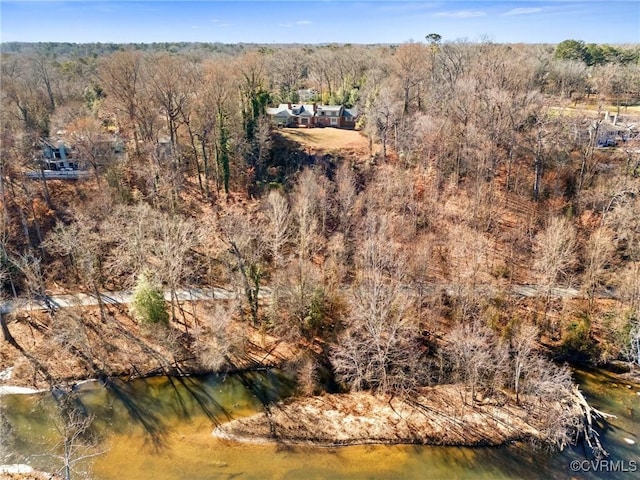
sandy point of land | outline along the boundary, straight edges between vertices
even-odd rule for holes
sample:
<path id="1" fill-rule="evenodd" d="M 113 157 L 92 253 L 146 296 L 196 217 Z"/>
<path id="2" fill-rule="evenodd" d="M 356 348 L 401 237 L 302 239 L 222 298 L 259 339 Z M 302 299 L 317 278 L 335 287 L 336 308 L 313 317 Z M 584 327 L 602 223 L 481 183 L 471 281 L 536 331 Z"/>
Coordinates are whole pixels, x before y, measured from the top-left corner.
<path id="1" fill-rule="evenodd" d="M 0 480 L 54 480 L 62 478 L 56 475 L 34 470 L 31 466 L 24 464 L 9 464 L 7 465 L 0 465 Z"/>
<path id="2" fill-rule="evenodd" d="M 0 395 L 5 395 L 27 394 L 29 395 L 39 393 L 46 390 L 40 390 L 26 387 L 6 385 L 2 385 L 0 388 Z"/>
<path id="3" fill-rule="evenodd" d="M 273 442 L 327 446 L 367 444 L 398 444 L 405 443 L 439 445 L 490 446 L 502 445 L 509 442 L 542 438 L 542 434 L 536 426 L 536 416 L 524 408 L 513 404 L 499 405 L 494 402 L 484 401 L 472 406 L 463 404 L 460 389 L 455 386 L 426 387 L 413 401 L 362 392 L 301 398 L 272 406 L 269 411 L 229 422 L 216 428 L 212 433 L 216 437 L 229 440 L 254 443 Z"/>

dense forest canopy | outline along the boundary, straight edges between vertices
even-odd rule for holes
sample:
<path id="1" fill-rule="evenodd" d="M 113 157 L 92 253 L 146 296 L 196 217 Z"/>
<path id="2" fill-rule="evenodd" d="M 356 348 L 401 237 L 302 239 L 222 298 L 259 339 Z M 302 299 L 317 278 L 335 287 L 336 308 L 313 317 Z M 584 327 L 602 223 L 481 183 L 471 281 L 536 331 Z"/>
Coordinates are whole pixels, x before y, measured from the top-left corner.
<path id="1" fill-rule="evenodd" d="M 567 393 L 568 374 L 542 356 L 541 343 L 558 359 L 621 360 L 640 363 L 640 151 L 637 136 L 640 114 L 640 47 L 596 45 L 570 40 L 554 45 L 445 42 L 435 33 L 425 41 L 392 45 L 52 44 L 2 44 L 1 278 L 4 295 L 41 296 L 53 289 L 92 292 L 131 288 L 143 279 L 149 299 L 160 298 L 159 287 L 172 291 L 170 315 L 160 314 L 159 328 L 170 328 L 177 318 L 175 292 L 185 286 L 231 285 L 243 292 L 241 302 L 219 314 L 306 347 L 296 367 L 312 392 L 328 374 L 339 388 L 406 393 L 429 383 L 452 382 L 465 386 L 473 404 L 477 392 L 513 391 L 518 401 Z M 344 105 L 360 112 L 354 138 L 364 140 L 361 146 L 331 144 L 311 146 L 297 141 L 301 134 L 274 128 L 265 110 L 272 105 L 301 102 L 301 89 L 313 93 L 308 103 Z M 25 178 L 25 171 L 38 170 L 38 148 L 43 137 L 71 144 L 75 161 L 92 173 L 89 179 L 76 182 Z M 229 325 L 221 319 L 212 330 L 200 328 L 185 340 L 202 365 L 219 365 L 244 339 L 225 336 Z M 534 285 L 531 297 L 513 296 L 515 286 Z M 611 131 L 615 148 L 601 148 L 602 134 Z M 576 300 L 557 294 L 560 287 L 578 292 Z"/>

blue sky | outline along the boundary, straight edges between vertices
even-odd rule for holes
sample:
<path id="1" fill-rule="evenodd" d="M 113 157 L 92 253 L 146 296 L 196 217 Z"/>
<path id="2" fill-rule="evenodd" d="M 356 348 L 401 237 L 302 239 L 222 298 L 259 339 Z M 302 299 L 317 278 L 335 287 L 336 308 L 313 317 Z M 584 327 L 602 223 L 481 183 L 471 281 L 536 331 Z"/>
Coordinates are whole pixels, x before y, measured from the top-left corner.
<path id="1" fill-rule="evenodd" d="M 116 42 L 170 42 L 175 41 L 285 43 L 397 43 L 410 40 L 423 40 L 427 33 L 437 32 L 446 40 L 467 39 L 473 41 L 486 37 L 496 42 L 556 43 L 569 38 L 598 43 L 640 43 L 640 0 L 464 1 L 355 1 L 345 0 L 179 1 L 118 1 L 76 0 L 70 1 L 0 0 L 0 41 Z"/>

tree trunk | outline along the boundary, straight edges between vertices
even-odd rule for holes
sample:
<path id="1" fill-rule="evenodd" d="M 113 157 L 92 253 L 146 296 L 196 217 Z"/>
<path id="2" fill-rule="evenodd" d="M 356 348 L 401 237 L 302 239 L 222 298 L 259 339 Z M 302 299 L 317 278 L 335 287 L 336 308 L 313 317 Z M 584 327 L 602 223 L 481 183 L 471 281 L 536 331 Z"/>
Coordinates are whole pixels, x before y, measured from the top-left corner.
<path id="1" fill-rule="evenodd" d="M 199 189 L 200 187 L 200 191 L 204 196 L 205 192 L 204 187 L 202 179 L 202 172 L 200 167 L 200 163 L 198 157 L 198 150 L 196 145 L 195 136 L 192 130 L 189 122 L 185 122 L 187 127 L 188 135 L 189 133 L 190 144 L 194 158 L 198 179 Z"/>
<path id="2" fill-rule="evenodd" d="M 533 192 L 534 200 L 537 201 L 539 200 L 542 175 L 542 159 L 537 155 L 534 164 L 534 181 Z"/>
<path id="3" fill-rule="evenodd" d="M 201 146 L 203 162 L 203 170 L 205 181 L 205 191 L 207 198 L 210 198 L 210 194 L 209 181 L 210 177 L 209 166 L 209 159 L 206 146 L 206 133 L 203 133 L 201 140 Z"/>
<path id="4" fill-rule="evenodd" d="M 94 295 L 97 299 L 100 313 L 101 321 L 106 324 L 107 320 L 106 319 L 106 313 L 105 306 L 96 281 L 97 280 L 93 279 L 91 281 Z"/>
<path id="5" fill-rule="evenodd" d="M 68 439 L 65 439 L 64 444 L 64 474 L 65 480 L 71 480 L 71 470 L 70 466 L 71 456 L 69 441 Z"/>
<path id="6" fill-rule="evenodd" d="M 51 209 L 53 208 L 51 202 L 50 195 L 46 178 L 42 164 L 41 163 L 40 168 L 41 177 L 43 188 L 44 197 L 48 208 Z"/>
<path id="7" fill-rule="evenodd" d="M 2 331 L 4 340 L 14 347 L 20 350 L 20 348 L 18 344 L 10 332 L 7 325 L 4 313 L 0 312 L 0 328 Z"/>

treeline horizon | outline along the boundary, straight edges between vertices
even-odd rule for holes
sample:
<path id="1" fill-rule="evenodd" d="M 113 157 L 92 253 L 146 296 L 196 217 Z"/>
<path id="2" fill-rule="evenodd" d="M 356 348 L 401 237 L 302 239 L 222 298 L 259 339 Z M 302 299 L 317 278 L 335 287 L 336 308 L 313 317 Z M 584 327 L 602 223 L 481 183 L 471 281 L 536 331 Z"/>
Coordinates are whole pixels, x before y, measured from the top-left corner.
<path id="1" fill-rule="evenodd" d="M 175 54 L 193 47 L 211 52 L 240 52 L 244 49 L 258 49 L 297 48 L 347 47 L 351 46 L 370 47 L 389 47 L 396 48 L 402 44 L 422 41 L 410 39 L 402 42 L 370 43 L 348 42 L 289 42 L 285 43 L 271 42 L 230 42 L 210 41 L 140 42 L 76 42 L 54 41 L 0 41 L 0 53 L 24 53 L 24 50 L 43 50 L 47 52 L 60 54 L 81 53 L 85 55 L 98 54 L 103 54 L 124 49 L 145 50 L 172 50 Z M 574 45 L 579 44 L 591 49 L 595 47 L 610 47 L 628 52 L 631 56 L 631 61 L 639 61 L 640 42 L 622 42 L 618 43 L 602 42 L 587 42 L 580 40 L 569 39 L 557 43 L 549 42 L 495 42 L 482 37 L 476 40 L 465 38 L 459 38 L 450 40 L 440 39 L 440 43 L 467 43 L 472 44 L 489 43 L 497 45 L 553 47 L 564 44 Z M 425 43 L 431 42 L 427 35 Z"/>

